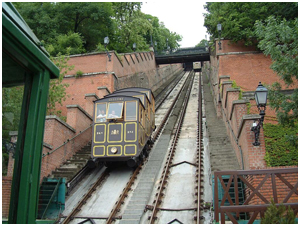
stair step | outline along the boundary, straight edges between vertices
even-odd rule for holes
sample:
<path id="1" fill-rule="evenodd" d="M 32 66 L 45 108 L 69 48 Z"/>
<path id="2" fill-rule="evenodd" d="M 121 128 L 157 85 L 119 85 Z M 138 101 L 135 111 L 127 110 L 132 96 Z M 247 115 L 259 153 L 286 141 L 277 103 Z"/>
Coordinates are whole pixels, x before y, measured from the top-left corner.
<path id="1" fill-rule="evenodd" d="M 60 168 L 56 169 L 56 172 L 71 172 L 78 171 L 78 167 L 74 168 Z"/>
<path id="2" fill-rule="evenodd" d="M 72 176 L 76 174 L 77 173 L 69 172 L 52 172 L 52 174 L 58 177 Z"/>

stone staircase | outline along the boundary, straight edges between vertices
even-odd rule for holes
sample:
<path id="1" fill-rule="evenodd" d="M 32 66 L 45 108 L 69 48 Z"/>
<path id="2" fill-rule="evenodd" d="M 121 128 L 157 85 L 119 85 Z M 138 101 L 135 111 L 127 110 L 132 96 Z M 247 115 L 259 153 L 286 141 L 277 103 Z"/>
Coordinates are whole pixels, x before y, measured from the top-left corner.
<path id="1" fill-rule="evenodd" d="M 203 82 L 203 87 L 205 108 L 206 114 L 205 112 L 206 118 L 206 124 L 209 137 L 209 146 L 210 156 L 211 168 L 212 174 L 214 171 L 235 170 L 240 170 L 239 164 L 233 148 L 227 135 L 225 125 L 222 119 L 217 117 L 216 111 L 214 106 L 213 99 L 210 89 L 209 85 L 209 81 L 205 74 L 202 76 Z"/>
<path id="2" fill-rule="evenodd" d="M 74 177 L 86 164 L 91 156 L 91 143 L 88 144 L 88 145 L 84 147 L 72 156 L 72 158 L 66 161 L 62 166 L 58 168 L 54 171 L 52 171 L 52 177 L 57 178 L 62 177 L 66 178 L 66 181 L 68 181 Z"/>

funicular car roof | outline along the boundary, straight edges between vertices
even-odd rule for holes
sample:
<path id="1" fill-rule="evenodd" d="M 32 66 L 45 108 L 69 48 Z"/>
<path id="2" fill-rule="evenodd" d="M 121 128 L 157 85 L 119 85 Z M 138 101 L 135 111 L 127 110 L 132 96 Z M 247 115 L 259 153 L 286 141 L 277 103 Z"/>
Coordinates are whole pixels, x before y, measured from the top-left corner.
<path id="1" fill-rule="evenodd" d="M 128 87 L 130 88 L 125 88 L 114 91 L 114 93 L 117 93 L 125 91 L 138 91 L 136 92 L 145 91 L 150 91 L 151 96 L 150 94 L 151 97 L 152 95 L 154 99 L 154 96 L 151 89 L 140 87 Z M 147 96 L 150 102 L 151 104 L 151 101 L 149 97 L 148 96 L 147 94 Z"/>
<path id="2" fill-rule="evenodd" d="M 119 100 L 113 100 L 110 98 L 115 97 L 122 97 L 125 99 L 121 101 L 128 101 L 132 100 L 139 101 L 144 109 L 145 109 L 145 107 L 141 101 L 138 97 L 133 97 L 129 95 L 114 95 L 108 94 L 110 95 L 107 95 L 100 99 L 94 101 L 94 103 L 103 102 L 116 102 Z"/>
<path id="3" fill-rule="evenodd" d="M 151 102 L 148 97 L 146 93 L 134 91 L 123 91 L 121 92 L 114 92 L 103 97 L 107 98 L 106 97 L 122 96 L 126 96 L 131 97 L 139 95 L 144 95 L 142 96 L 146 97 L 146 101 L 147 99 L 150 104 Z M 145 107 L 143 103 L 141 102 L 144 107 Z M 140 98 L 139 100 L 141 101 Z"/>

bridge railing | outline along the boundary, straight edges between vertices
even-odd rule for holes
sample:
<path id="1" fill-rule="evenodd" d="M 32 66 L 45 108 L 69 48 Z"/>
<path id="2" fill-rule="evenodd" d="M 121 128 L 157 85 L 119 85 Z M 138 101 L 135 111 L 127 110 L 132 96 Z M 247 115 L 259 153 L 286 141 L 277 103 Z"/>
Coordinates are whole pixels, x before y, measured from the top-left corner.
<path id="1" fill-rule="evenodd" d="M 155 56 L 164 56 L 168 55 L 173 56 L 177 56 L 195 54 L 208 53 L 208 49 L 205 47 L 196 47 L 194 48 L 181 48 L 174 51 L 167 51 L 157 52 L 156 51 Z"/>

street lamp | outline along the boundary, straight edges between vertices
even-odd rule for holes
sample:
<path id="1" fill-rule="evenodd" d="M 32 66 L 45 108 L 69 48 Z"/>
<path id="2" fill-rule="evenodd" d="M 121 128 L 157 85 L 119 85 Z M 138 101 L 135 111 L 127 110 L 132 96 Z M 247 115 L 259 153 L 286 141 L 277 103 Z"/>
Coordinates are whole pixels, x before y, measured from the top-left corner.
<path id="1" fill-rule="evenodd" d="M 218 46 L 219 44 L 219 50 L 221 50 L 221 44 L 220 39 L 221 35 L 222 25 L 221 24 L 217 24 L 217 29 L 219 33 L 219 41 Z"/>
<path id="2" fill-rule="evenodd" d="M 109 43 L 109 37 L 105 37 L 104 40 L 104 46 L 109 59 L 110 62 L 111 60 L 111 55 L 108 51 L 106 47 Z"/>
<path id="3" fill-rule="evenodd" d="M 255 92 L 255 98 L 258 109 L 261 112 L 259 113 L 261 117 L 259 120 L 258 124 L 257 125 L 255 121 L 253 124 L 253 126 L 251 129 L 255 134 L 255 142 L 252 144 L 255 146 L 259 146 L 260 144 L 261 143 L 257 140 L 259 139 L 260 127 L 263 126 L 264 116 L 265 116 L 265 112 L 267 101 L 267 95 L 268 91 L 259 81 L 259 84 Z"/>
<path id="4" fill-rule="evenodd" d="M 133 48 L 134 52 L 135 52 L 135 51 L 137 47 L 136 43 L 133 43 Z M 135 53 L 134 53 L 135 55 L 137 60 L 140 61 L 138 59 L 138 55 Z"/>

